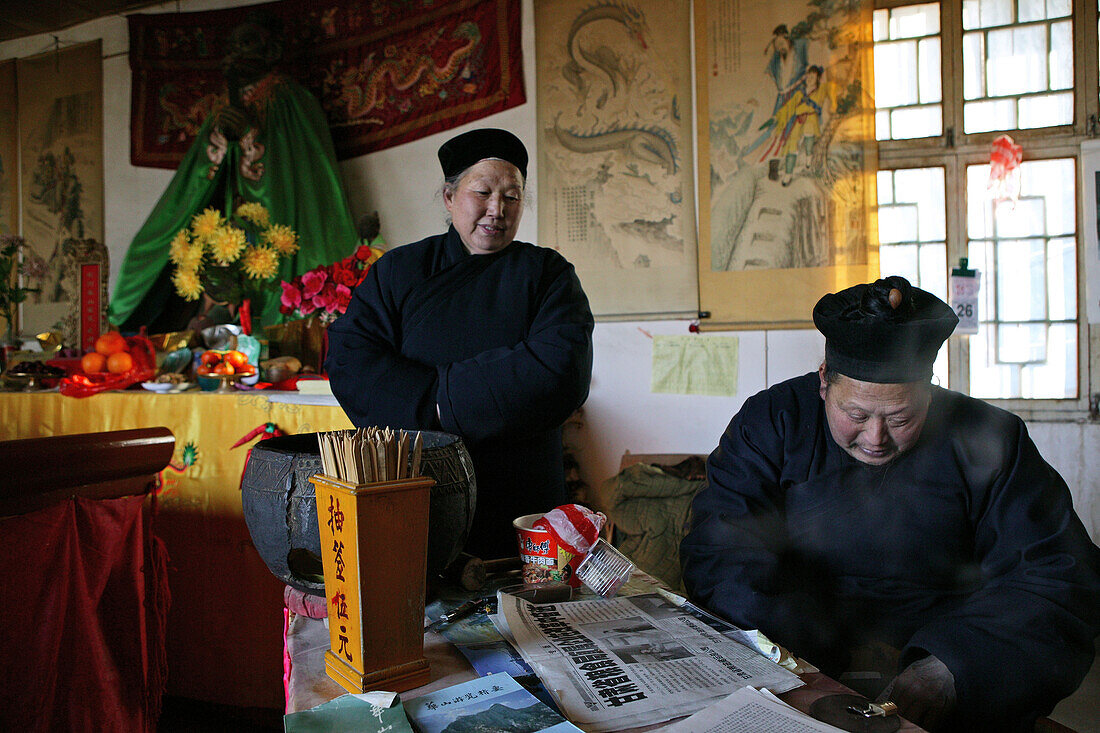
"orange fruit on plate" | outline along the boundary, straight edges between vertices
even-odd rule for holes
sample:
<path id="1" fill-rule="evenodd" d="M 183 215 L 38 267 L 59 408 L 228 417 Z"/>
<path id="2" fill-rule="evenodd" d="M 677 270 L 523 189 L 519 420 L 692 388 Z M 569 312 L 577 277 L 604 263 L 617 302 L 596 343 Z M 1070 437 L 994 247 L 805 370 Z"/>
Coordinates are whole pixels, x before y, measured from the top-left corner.
<path id="1" fill-rule="evenodd" d="M 127 343 L 124 337 L 118 331 L 111 331 L 103 334 L 96 339 L 94 346 L 96 352 L 105 356 L 120 352 L 127 350 Z"/>
<path id="2" fill-rule="evenodd" d="M 219 375 L 231 375 L 235 374 L 235 369 L 233 365 L 227 361 L 223 361 L 213 366 L 212 370 L 212 374 Z"/>
<path id="3" fill-rule="evenodd" d="M 83 373 L 88 374 L 103 372 L 106 367 L 107 357 L 100 353 L 93 351 L 84 355 L 81 359 L 81 369 Z"/>
<path id="4" fill-rule="evenodd" d="M 118 351 L 113 353 L 108 357 L 106 362 L 108 372 L 115 374 L 121 374 L 130 371 L 133 366 L 133 360 L 130 354 L 125 351 Z"/>
<path id="5" fill-rule="evenodd" d="M 224 359 L 226 361 L 239 371 L 241 367 L 248 363 L 248 356 L 239 350 L 230 350 L 225 354 Z"/>

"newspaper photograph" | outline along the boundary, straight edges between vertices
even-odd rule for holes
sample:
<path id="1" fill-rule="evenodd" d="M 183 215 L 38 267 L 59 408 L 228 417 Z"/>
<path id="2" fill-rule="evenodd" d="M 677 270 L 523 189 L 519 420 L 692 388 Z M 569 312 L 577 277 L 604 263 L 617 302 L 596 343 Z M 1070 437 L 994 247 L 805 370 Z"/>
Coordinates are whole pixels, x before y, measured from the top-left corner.
<path id="1" fill-rule="evenodd" d="M 501 593 L 494 622 L 539 676 L 567 718 L 587 731 L 598 732 L 659 723 L 695 712 L 745 686 L 764 687 L 777 695 L 804 684 L 796 675 L 726 634 L 737 630 L 720 620 L 692 613 L 654 594 L 538 605 Z"/>

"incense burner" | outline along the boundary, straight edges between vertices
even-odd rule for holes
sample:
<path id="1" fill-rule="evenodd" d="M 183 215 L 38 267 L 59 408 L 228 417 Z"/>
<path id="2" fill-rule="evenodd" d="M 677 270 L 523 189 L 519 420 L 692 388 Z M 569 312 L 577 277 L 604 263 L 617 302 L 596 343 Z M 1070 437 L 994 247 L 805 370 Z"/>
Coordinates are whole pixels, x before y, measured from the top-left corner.
<path id="1" fill-rule="evenodd" d="M 264 440 L 253 447 L 246 463 L 241 483 L 243 512 L 254 545 L 270 571 L 282 581 L 303 592 L 325 596 L 315 490 L 310 478 L 323 471 L 316 432 Z M 423 431 L 422 473 L 436 481 L 431 489 L 427 557 L 427 577 L 432 579 L 456 558 L 467 540 L 473 518 L 476 499 L 476 484 L 472 460 L 461 438 L 447 433 Z"/>

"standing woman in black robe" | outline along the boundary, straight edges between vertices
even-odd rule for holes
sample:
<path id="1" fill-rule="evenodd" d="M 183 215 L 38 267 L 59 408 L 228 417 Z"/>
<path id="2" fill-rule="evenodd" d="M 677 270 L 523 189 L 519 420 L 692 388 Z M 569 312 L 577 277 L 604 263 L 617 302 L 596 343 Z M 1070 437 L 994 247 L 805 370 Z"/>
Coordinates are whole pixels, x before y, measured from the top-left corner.
<path id="1" fill-rule="evenodd" d="M 345 314 L 330 326 L 326 367 L 334 394 L 354 425 L 445 431 L 462 437 L 473 458 L 477 488 L 476 510 L 467 551 L 488 559 L 517 553 L 512 519 L 523 514 L 545 512 L 565 502 L 561 425 L 587 398 L 592 368 L 592 314 L 573 267 L 556 251 L 514 240 L 523 211 L 528 154 L 523 144 L 512 132 L 479 128 L 446 141 L 438 153 L 445 178 L 442 194 L 451 222 L 447 232 L 386 252 L 355 291 Z"/>

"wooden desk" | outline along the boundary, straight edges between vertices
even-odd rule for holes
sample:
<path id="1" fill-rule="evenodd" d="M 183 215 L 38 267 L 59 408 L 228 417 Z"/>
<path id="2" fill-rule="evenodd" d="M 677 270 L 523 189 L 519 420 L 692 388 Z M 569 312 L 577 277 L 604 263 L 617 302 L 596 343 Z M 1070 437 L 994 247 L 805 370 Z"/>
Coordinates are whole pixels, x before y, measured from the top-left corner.
<path id="1" fill-rule="evenodd" d="M 347 692 L 326 675 L 323 657 L 329 646 L 328 631 L 323 621 L 291 613 L 287 636 L 287 652 L 292 663 L 287 684 L 287 713 L 310 709 Z M 425 634 L 425 655 L 431 667 L 431 680 L 428 684 L 400 694 L 404 701 L 421 695 L 475 678 L 477 674 L 457 649 L 443 636 L 429 629 Z M 781 699 L 807 714 L 813 702 L 819 698 L 834 694 L 853 694 L 850 689 L 822 673 L 807 673 L 800 676 L 805 685 L 780 695 Z M 903 719 L 898 733 L 921 733 L 923 729 Z M 659 730 L 670 722 L 630 730 L 635 731 Z"/>
<path id="2" fill-rule="evenodd" d="M 248 446 L 231 450 L 233 444 L 257 426 L 271 421 L 290 434 L 352 427 L 340 407 L 273 403 L 263 391 L 224 395 L 195 391 L 177 394 L 155 394 L 142 391 L 105 392 L 86 398 L 70 398 L 56 392 L 0 393 L 0 440 L 42 437 L 166 425 L 177 438 L 171 466 L 163 471 L 164 487 L 157 499 L 153 530 L 168 546 L 171 599 L 167 633 L 168 695 L 243 707 L 283 709 L 281 647 L 284 585 L 267 568 L 255 550 L 243 518 L 239 486 Z M 189 450 L 198 456 L 190 465 L 186 465 Z"/>

